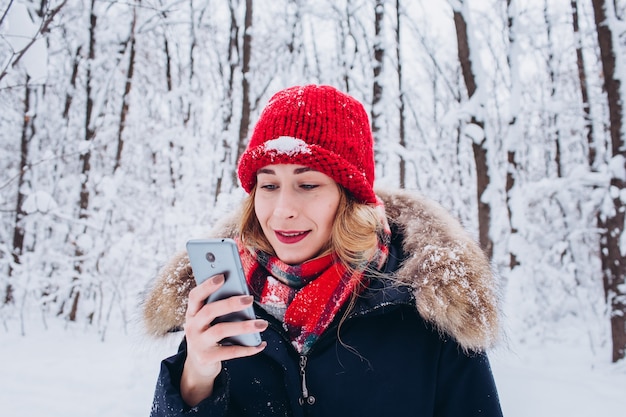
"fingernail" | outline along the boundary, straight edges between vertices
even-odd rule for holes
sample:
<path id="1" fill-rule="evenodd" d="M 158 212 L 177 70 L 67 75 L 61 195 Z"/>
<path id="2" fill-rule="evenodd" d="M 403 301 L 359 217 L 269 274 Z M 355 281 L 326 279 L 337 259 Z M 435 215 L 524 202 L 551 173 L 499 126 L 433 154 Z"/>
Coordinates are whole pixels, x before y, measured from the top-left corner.
<path id="1" fill-rule="evenodd" d="M 254 324 L 254 327 L 260 330 L 263 330 L 267 328 L 268 324 L 269 323 L 265 320 L 256 320 Z"/>
<path id="2" fill-rule="evenodd" d="M 249 295 L 251 296 L 244 296 L 240 298 L 240 302 L 244 305 L 247 305 L 252 303 L 253 301 L 253 296 Z"/>
<path id="3" fill-rule="evenodd" d="M 225 278 L 224 279 L 224 275 L 220 274 L 221 275 L 217 275 L 212 278 L 212 282 L 214 285 L 218 285 L 224 282 Z"/>

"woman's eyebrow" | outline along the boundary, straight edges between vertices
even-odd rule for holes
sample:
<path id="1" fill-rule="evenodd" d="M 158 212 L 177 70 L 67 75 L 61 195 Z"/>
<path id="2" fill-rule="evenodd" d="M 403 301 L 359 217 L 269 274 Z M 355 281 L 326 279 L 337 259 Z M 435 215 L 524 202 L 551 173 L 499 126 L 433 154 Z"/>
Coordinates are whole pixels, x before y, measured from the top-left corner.
<path id="1" fill-rule="evenodd" d="M 313 172 L 318 172 L 318 171 L 309 167 L 302 167 L 294 169 L 293 173 L 295 174 L 299 174 L 312 171 Z M 257 175 L 260 174 L 276 175 L 276 172 L 272 169 L 266 168 L 262 168 L 257 171 Z"/>

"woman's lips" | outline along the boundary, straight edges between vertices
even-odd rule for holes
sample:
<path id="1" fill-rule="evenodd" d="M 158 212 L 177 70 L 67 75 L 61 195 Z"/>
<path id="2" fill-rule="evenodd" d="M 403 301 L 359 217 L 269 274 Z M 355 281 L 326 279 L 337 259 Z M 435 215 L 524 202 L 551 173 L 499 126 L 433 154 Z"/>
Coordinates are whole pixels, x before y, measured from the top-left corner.
<path id="1" fill-rule="evenodd" d="M 275 231 L 275 235 L 280 242 L 286 244 L 293 244 L 297 243 L 305 238 L 309 233 L 309 231 Z"/>

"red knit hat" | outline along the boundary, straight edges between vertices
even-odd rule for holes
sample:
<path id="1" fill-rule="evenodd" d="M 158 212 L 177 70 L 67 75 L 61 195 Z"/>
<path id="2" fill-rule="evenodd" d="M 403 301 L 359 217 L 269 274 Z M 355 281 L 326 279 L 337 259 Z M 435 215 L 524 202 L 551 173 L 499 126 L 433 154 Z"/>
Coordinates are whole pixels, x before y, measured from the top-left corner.
<path id="1" fill-rule="evenodd" d="M 253 132 L 246 150 L 239 161 L 238 176 L 245 191 L 250 193 L 256 184 L 256 174 L 259 169 L 271 164 L 295 164 L 307 166 L 328 175 L 352 193 L 360 203 L 376 203 L 376 197 L 373 190 L 374 172 L 373 140 L 366 111 L 360 102 L 330 86 L 320 85 L 308 85 L 288 88 L 275 94 L 262 112 Z"/>

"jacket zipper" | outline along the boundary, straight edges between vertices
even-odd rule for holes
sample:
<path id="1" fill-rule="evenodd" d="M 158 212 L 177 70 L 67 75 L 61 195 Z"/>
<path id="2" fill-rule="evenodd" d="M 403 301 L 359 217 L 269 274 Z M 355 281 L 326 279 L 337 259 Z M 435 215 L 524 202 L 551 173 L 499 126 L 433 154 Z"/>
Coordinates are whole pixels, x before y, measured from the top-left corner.
<path id="1" fill-rule="evenodd" d="M 314 396 L 309 393 L 306 381 L 306 368 L 308 357 L 305 355 L 300 355 L 299 365 L 300 365 L 301 389 L 302 396 L 299 399 L 299 403 L 302 407 L 304 404 L 313 405 L 316 400 Z"/>
<path id="2" fill-rule="evenodd" d="M 299 370 L 301 386 L 301 396 L 297 399 L 300 406 L 308 405 L 312 405 L 316 402 L 316 398 L 309 393 L 308 387 L 306 379 L 306 369 L 308 358 L 309 356 L 300 354 L 299 357 Z M 282 327 L 274 324 L 273 317 L 268 314 L 261 314 L 261 318 L 262 317 L 266 318 L 269 322 L 271 327 L 273 327 L 276 331 L 285 341 L 287 346 L 292 347 L 289 340 L 282 331 Z"/>
<path id="3" fill-rule="evenodd" d="M 299 369 L 301 384 L 301 397 L 297 400 L 301 406 L 315 404 L 316 400 L 315 396 L 310 394 L 308 388 L 306 380 L 306 368 L 308 360 L 308 355 L 299 355 Z M 372 308 L 348 315 L 348 320 L 352 318 L 365 316 L 380 309 L 394 304 L 395 303 L 384 303 L 386 304 L 377 305 Z M 289 340 L 281 330 L 280 326 L 274 324 L 269 314 L 261 314 L 270 322 L 270 326 L 274 327 L 277 332 L 286 342 L 289 347 L 291 345 Z M 336 325 L 331 325 L 324 333 L 318 342 L 326 337 L 331 331 L 335 331 L 337 327 Z M 313 348 L 307 353 L 309 354 L 315 349 Z"/>

